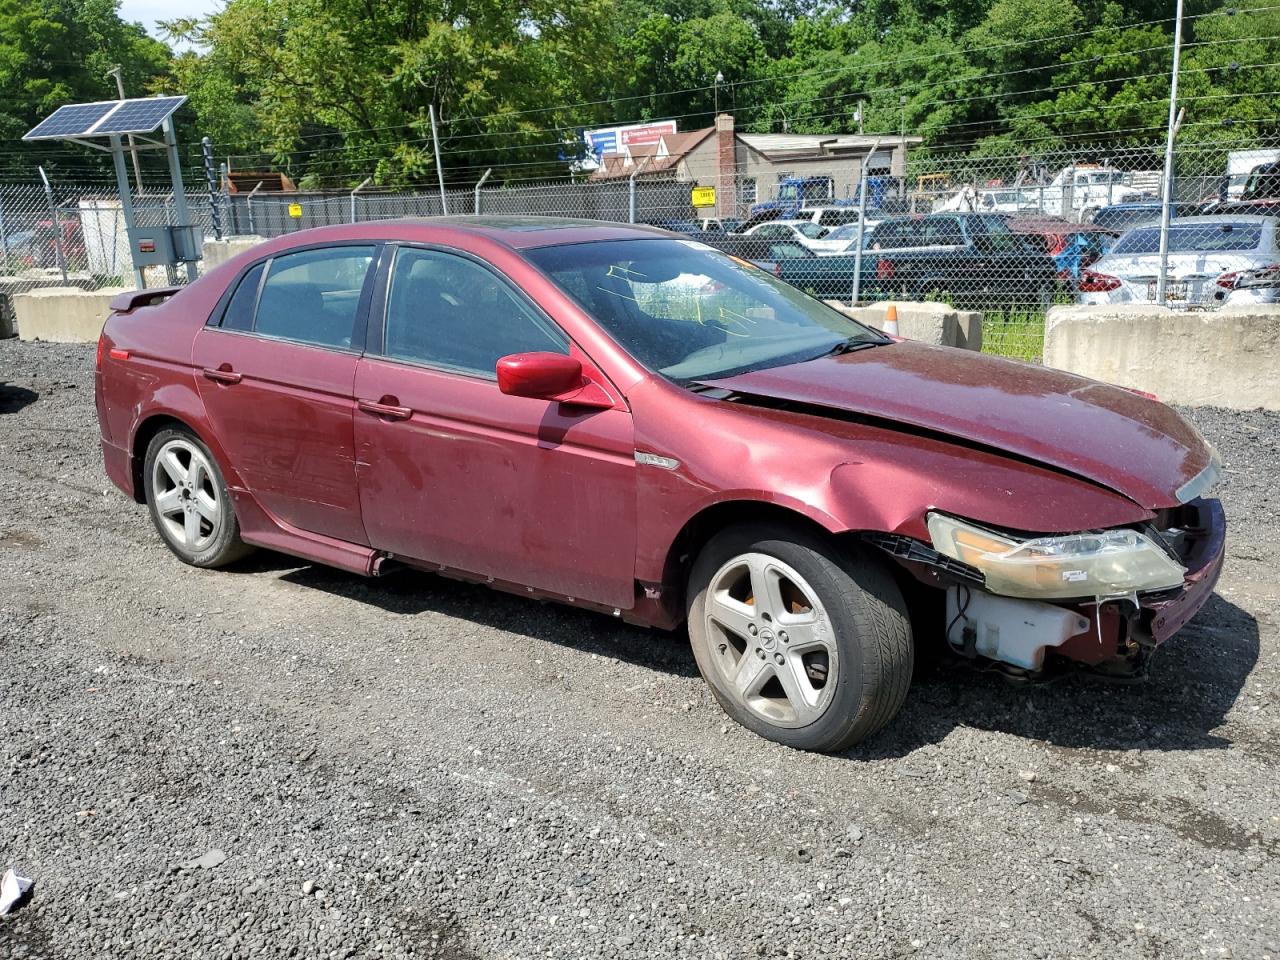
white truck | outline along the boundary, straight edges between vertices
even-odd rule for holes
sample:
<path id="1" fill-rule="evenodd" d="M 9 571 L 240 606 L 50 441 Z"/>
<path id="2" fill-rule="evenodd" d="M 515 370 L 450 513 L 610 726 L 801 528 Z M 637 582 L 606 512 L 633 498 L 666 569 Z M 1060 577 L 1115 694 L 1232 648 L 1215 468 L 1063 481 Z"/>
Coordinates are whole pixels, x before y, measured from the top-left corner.
<path id="1" fill-rule="evenodd" d="M 1232 201 L 1239 199 L 1251 172 L 1259 165 L 1280 161 L 1280 149 L 1251 149 L 1247 150 L 1232 151 L 1227 154 L 1226 183 L 1226 199 Z"/>
<path id="2" fill-rule="evenodd" d="M 1042 213 L 1074 220 L 1083 219 L 1086 212 L 1114 204 L 1151 199 L 1153 195 L 1134 185 L 1134 177 L 1132 173 L 1096 164 L 1076 164 L 1063 169 L 1044 187 L 1029 186 L 1022 188 L 1035 199 L 1035 205 Z"/>

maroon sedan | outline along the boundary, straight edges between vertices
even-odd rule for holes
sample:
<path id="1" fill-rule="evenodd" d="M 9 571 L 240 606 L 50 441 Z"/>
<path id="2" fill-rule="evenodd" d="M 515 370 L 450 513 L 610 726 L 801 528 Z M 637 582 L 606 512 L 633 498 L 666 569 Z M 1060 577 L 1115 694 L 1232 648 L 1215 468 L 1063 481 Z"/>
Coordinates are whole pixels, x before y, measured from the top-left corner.
<path id="1" fill-rule="evenodd" d="M 870 735 L 892 719 L 908 691 L 916 641 L 945 643 L 958 655 L 1034 679 L 1073 663 L 1129 676 L 1208 599 L 1222 563 L 1225 522 L 1218 500 L 1204 498 L 1220 470 L 1215 453 L 1191 425 L 1153 398 L 1052 370 L 884 337 L 747 264 L 661 230 L 578 221 L 482 218 L 374 223 L 303 231 L 262 244 L 181 290 L 120 296 L 99 343 L 97 397 L 106 467 L 114 482 L 149 509 L 163 540 L 183 562 L 216 568 L 262 546 L 372 577 L 405 565 L 596 610 L 663 629 L 686 623 L 700 670 L 726 712 L 758 734 L 795 747 L 835 751 Z"/>

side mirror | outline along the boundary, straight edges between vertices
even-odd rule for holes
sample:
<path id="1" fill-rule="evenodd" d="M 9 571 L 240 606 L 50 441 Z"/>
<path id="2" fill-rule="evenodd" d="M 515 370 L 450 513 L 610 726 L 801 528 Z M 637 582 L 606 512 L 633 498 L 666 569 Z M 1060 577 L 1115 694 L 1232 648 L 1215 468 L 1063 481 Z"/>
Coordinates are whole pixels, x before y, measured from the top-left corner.
<path id="1" fill-rule="evenodd" d="M 547 352 L 534 352 L 504 356 L 497 361 L 496 372 L 500 391 L 505 394 L 542 399 L 551 399 L 580 389 L 583 384 L 582 367 L 579 361 L 568 356 Z"/>
<path id="2" fill-rule="evenodd" d="M 605 391 L 597 384 L 584 377 L 582 364 L 572 357 L 550 352 L 533 352 L 504 356 L 495 363 L 499 390 L 506 394 L 594 408 L 611 408 L 614 404 Z"/>

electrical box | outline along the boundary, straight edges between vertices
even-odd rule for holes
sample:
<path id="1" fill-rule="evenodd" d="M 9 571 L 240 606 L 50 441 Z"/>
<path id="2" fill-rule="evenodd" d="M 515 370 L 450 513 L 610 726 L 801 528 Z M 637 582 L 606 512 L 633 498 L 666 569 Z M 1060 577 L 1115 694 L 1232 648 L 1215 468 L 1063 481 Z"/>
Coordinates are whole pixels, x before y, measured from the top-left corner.
<path id="1" fill-rule="evenodd" d="M 134 227 L 129 230 L 130 248 L 135 267 L 184 263 L 199 261 L 202 256 L 202 232 L 198 226 L 180 226 Z"/>

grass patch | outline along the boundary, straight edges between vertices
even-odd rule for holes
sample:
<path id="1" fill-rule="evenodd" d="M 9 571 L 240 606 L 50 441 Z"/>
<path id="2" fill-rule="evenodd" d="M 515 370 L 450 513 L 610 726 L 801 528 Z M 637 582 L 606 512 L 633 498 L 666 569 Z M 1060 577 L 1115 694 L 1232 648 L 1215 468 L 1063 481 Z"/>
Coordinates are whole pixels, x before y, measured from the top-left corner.
<path id="1" fill-rule="evenodd" d="M 990 311 L 983 314 L 982 326 L 983 330 L 982 352 L 1027 361 L 1039 363 L 1043 358 L 1045 315 L 1044 311 Z"/>

